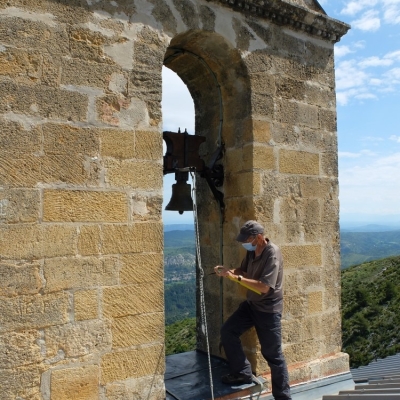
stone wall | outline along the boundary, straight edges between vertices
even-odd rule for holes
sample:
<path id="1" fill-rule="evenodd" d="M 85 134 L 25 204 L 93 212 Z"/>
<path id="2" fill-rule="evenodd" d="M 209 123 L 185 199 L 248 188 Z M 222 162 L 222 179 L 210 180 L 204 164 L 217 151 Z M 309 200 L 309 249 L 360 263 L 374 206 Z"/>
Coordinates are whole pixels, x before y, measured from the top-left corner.
<path id="1" fill-rule="evenodd" d="M 217 144 L 224 144 L 225 182 L 223 188 L 226 208 L 221 213 L 204 182 L 199 182 L 200 225 L 203 263 L 209 268 L 219 262 L 234 266 L 242 255 L 233 238 L 244 219 L 255 218 L 264 223 L 272 240 L 282 246 L 286 264 L 286 297 L 284 321 L 285 352 L 289 362 L 292 382 L 305 381 L 348 370 L 347 356 L 340 353 L 340 322 L 336 121 L 334 82 L 333 44 L 349 27 L 325 17 L 315 1 L 273 1 L 269 7 L 249 2 L 190 1 L 0 0 L 0 377 L 1 399 L 164 399 L 164 307 L 163 303 L 162 156 L 161 69 L 164 63 L 179 74 L 191 92 L 196 108 L 196 134 L 206 136 L 207 142 L 201 147 L 202 158 L 209 160 Z M 243 294 L 235 285 L 206 279 L 212 353 L 217 354 L 218 331 L 222 321 L 234 308 Z M 256 373 L 268 374 L 252 331 L 244 339 Z"/>

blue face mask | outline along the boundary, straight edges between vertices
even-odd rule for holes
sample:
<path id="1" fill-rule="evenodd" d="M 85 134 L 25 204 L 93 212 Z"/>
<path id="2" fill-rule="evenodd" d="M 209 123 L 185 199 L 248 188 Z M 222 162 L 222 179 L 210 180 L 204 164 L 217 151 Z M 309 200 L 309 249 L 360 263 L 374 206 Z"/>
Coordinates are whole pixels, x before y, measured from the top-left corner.
<path id="1" fill-rule="evenodd" d="M 248 251 L 253 251 L 255 250 L 257 246 L 255 245 L 250 244 L 252 243 L 242 243 L 242 246 Z"/>

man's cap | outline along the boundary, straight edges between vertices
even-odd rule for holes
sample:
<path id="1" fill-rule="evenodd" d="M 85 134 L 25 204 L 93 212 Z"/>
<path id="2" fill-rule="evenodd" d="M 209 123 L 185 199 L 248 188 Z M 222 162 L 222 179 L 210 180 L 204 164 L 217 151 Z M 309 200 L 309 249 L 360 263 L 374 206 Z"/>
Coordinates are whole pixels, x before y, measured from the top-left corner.
<path id="1" fill-rule="evenodd" d="M 264 232 L 264 227 L 260 224 L 257 222 L 253 220 L 248 220 L 241 228 L 239 234 L 236 239 L 237 241 L 241 242 L 245 242 L 250 236 L 254 236 L 258 234 L 263 234 Z"/>

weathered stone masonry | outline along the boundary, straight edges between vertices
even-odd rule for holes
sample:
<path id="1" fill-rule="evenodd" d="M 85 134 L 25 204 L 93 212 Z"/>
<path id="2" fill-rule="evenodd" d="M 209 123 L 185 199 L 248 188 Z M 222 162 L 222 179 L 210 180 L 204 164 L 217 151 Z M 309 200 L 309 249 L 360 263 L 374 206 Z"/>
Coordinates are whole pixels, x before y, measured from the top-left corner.
<path id="1" fill-rule="evenodd" d="M 224 265 L 234 265 L 242 254 L 233 239 L 243 221 L 253 217 L 264 223 L 271 238 L 282 246 L 286 262 L 286 297 L 284 321 L 284 344 L 293 384 L 348 371 L 347 355 L 341 353 L 337 157 L 333 45 L 349 27 L 326 16 L 316 1 L 304 0 L 239 1 L 165 0 L 0 0 L 0 399 L 164 399 L 164 341 L 162 196 L 161 69 L 164 63 L 179 74 L 193 95 L 196 113 L 196 133 L 208 139 L 200 150 L 207 161 L 220 138 L 224 143 L 225 182 L 223 188 L 226 207 L 222 218 L 208 188 L 200 181 L 200 222 L 203 264 L 210 269 L 223 258 Z M 217 354 L 220 322 L 234 309 L 243 294 L 235 284 L 226 283 L 222 290 L 215 278 L 206 280 L 212 353 Z M 255 372 L 267 376 L 268 370 L 261 356 L 253 331 L 244 340 Z"/>

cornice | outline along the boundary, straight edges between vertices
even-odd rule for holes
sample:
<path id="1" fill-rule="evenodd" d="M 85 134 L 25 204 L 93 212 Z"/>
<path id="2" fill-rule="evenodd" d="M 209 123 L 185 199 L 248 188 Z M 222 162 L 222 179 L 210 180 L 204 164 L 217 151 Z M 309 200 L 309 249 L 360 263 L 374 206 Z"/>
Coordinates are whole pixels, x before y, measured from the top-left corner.
<path id="1" fill-rule="evenodd" d="M 287 2 L 283 0 L 211 0 L 211 1 L 222 4 L 234 10 L 250 16 L 266 19 L 278 25 L 285 26 L 294 30 L 301 31 L 313 36 L 335 43 L 340 41 L 341 37 L 345 35 L 350 28 L 350 25 L 329 17 L 325 13 L 321 13 L 296 5 Z"/>

